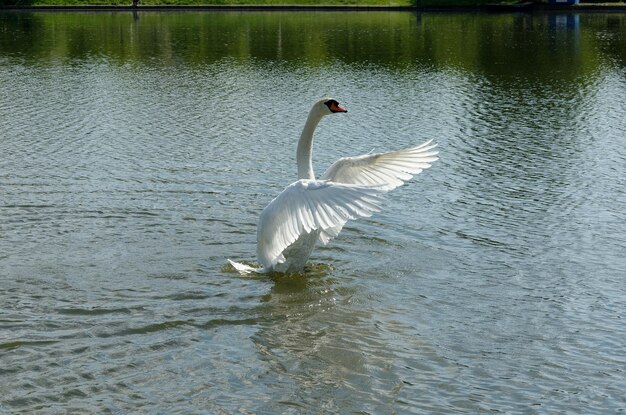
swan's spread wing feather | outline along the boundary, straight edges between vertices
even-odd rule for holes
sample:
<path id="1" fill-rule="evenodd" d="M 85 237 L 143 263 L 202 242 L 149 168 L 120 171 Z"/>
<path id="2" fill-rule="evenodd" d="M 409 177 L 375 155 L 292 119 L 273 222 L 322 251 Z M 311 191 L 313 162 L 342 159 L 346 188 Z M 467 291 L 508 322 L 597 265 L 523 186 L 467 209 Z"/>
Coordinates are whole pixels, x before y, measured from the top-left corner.
<path id="1" fill-rule="evenodd" d="M 375 212 L 380 211 L 384 189 L 378 187 L 342 184 L 319 180 L 299 180 L 289 186 L 270 203 L 261 214 L 257 231 L 257 252 L 259 260 L 265 267 L 270 267 L 285 260 L 282 253 L 303 234 L 319 230 L 321 240 L 325 243 L 331 238 L 337 235 L 347 220 L 370 216 Z"/>
<path id="2" fill-rule="evenodd" d="M 329 167 L 321 179 L 334 182 L 370 186 L 379 186 L 388 191 L 400 186 L 414 175 L 430 167 L 432 162 L 438 160 L 438 152 L 433 150 L 437 145 L 430 140 L 418 146 L 393 152 L 366 155 L 354 157 L 342 158 Z"/>
<path id="3" fill-rule="evenodd" d="M 323 244 L 327 244 L 330 240 L 338 236 L 338 235 L 343 227 L 343 224 L 341 224 L 330 228 L 324 229 L 320 232 L 319 239 Z"/>

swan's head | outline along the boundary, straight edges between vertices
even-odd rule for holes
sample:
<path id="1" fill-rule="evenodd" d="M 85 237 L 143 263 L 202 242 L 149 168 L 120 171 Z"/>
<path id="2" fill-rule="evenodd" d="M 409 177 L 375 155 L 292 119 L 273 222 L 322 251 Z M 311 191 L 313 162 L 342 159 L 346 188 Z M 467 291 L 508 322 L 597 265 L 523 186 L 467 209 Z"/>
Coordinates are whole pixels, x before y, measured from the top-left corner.
<path id="1" fill-rule="evenodd" d="M 323 98 L 317 102 L 314 106 L 315 110 L 319 111 L 320 115 L 329 115 L 335 113 L 344 113 L 348 111 L 339 105 L 338 101 L 334 99 L 330 98 Z"/>

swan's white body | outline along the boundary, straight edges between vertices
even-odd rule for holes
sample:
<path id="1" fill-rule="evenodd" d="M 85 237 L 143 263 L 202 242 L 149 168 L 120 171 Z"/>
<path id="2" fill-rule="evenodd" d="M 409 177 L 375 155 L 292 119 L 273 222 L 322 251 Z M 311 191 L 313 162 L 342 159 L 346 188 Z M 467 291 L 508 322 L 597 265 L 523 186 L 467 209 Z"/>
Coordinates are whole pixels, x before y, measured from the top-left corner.
<path id="1" fill-rule="evenodd" d="M 262 211 L 257 228 L 257 258 L 264 268 L 260 269 L 229 261 L 239 272 L 277 272 L 290 273 L 302 271 L 318 239 L 324 244 L 338 235 L 347 220 L 370 216 L 381 209 L 383 194 L 399 186 L 416 174 L 427 168 L 438 159 L 431 140 L 419 146 L 392 152 L 366 155 L 338 159 L 319 179 L 315 179 L 312 166 L 312 147 L 314 130 L 323 116 L 338 112 L 347 112 L 334 100 L 326 98 L 316 103 L 310 111 L 299 141 L 297 151 L 298 180 L 290 185 L 281 193 Z"/>

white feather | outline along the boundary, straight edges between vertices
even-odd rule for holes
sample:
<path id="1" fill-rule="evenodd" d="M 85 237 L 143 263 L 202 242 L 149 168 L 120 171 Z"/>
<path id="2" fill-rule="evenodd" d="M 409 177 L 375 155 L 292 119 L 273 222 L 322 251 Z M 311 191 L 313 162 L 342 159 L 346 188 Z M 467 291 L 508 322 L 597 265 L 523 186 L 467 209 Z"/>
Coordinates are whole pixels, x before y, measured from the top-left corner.
<path id="1" fill-rule="evenodd" d="M 320 231 L 324 238 L 334 237 L 348 220 L 371 216 L 375 212 L 380 211 L 385 190 L 376 187 L 340 184 L 327 181 L 302 179 L 290 185 L 272 201 L 268 205 L 261 214 L 257 231 L 257 255 L 260 262 L 265 268 L 271 268 L 285 259 L 281 257 L 283 252 L 303 235 L 316 231 Z"/>
<path id="2" fill-rule="evenodd" d="M 380 186 L 387 190 L 391 190 L 401 185 L 413 176 L 430 167 L 433 162 L 438 160 L 437 151 L 432 150 L 437 146 L 430 140 L 418 146 L 391 152 L 350 157 L 340 159 L 330 166 L 321 178 L 329 181 L 348 184 L 355 184 L 367 186 Z"/>

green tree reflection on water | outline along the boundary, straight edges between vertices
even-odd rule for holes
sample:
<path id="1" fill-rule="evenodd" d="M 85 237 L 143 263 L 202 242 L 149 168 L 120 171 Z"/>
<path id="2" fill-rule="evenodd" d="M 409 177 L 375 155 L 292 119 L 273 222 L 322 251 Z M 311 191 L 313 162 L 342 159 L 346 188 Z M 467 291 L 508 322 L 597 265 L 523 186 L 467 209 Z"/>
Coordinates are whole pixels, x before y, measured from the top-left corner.
<path id="1" fill-rule="evenodd" d="M 0 13 L 0 58 L 21 58 L 26 63 L 44 65 L 70 61 L 102 58 L 124 64 L 174 65 L 181 64 L 193 66 L 209 64 L 227 58 L 243 62 L 259 61 L 267 63 L 315 66 L 338 61 L 346 64 L 375 65 L 398 69 L 415 66 L 453 69 L 504 77 L 542 78 L 549 74 L 565 79 L 593 73 L 602 60 L 607 59 L 620 65 L 626 64 L 626 14 L 610 14 L 555 15 L 547 14 L 451 14 L 396 12 L 263 12 L 89 13 L 12 13 Z"/>

